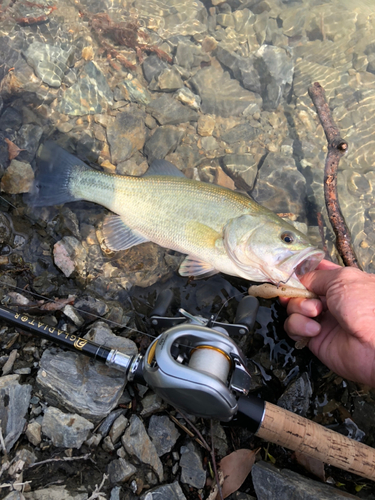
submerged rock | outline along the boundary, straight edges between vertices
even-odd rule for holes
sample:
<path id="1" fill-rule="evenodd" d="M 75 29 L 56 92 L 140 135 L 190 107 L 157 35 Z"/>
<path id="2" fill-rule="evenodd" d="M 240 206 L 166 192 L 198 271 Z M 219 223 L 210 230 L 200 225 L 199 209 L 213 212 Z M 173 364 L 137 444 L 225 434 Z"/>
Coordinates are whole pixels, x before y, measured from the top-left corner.
<path id="1" fill-rule="evenodd" d="M 145 118 L 145 113 L 141 112 L 136 105 L 132 104 L 127 107 L 125 111 L 118 114 L 114 120 L 107 126 L 107 136 L 110 147 L 112 164 L 117 164 L 130 158 L 137 150 L 141 150 L 144 145 L 146 137 Z"/>
<path id="2" fill-rule="evenodd" d="M 34 41 L 23 53 L 28 63 L 34 70 L 36 75 L 44 82 L 53 87 L 60 87 L 62 82 L 63 77 L 73 59 L 74 48 L 63 49 L 62 47 L 46 44 Z"/>
<path id="3" fill-rule="evenodd" d="M 147 106 L 146 111 L 152 114 L 153 117 L 162 125 L 176 125 L 182 123 L 198 120 L 198 114 L 194 110 L 184 106 L 171 96 L 167 95 L 164 95 L 154 100 Z"/>
<path id="4" fill-rule="evenodd" d="M 158 127 L 153 135 L 145 142 L 144 152 L 147 157 L 150 165 L 154 159 L 162 159 L 170 153 L 174 151 L 181 142 L 185 132 L 184 129 L 168 126 Z"/>
<path id="5" fill-rule="evenodd" d="M 105 76 L 94 62 L 90 61 L 85 66 L 79 76 L 78 81 L 64 92 L 61 100 L 57 105 L 56 109 L 61 113 L 76 116 L 99 114 L 108 109 L 113 103 L 113 94 L 108 84 Z"/>
<path id="6" fill-rule="evenodd" d="M 10 164 L 3 176 L 1 180 L 1 190 L 9 194 L 13 194 L 26 193 L 30 191 L 33 184 L 34 178 L 34 173 L 32 168 L 30 164 L 13 159 Z"/>
<path id="7" fill-rule="evenodd" d="M 226 117 L 240 115 L 248 106 L 253 105 L 261 106 L 262 100 L 260 96 L 241 87 L 238 81 L 230 78 L 230 75 L 222 70 L 211 66 L 203 68 L 196 73 L 190 81 L 194 91 L 201 97 L 202 101 L 201 110 L 206 114 L 211 114 Z"/>

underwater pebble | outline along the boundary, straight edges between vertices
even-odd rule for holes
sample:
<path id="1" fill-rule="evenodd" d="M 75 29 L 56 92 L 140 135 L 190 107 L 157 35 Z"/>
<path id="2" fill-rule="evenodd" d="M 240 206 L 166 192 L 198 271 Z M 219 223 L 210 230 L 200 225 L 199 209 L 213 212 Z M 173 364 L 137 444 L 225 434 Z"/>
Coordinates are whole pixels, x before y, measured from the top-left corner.
<path id="1" fill-rule="evenodd" d="M 1 179 L 1 191 L 11 194 L 28 193 L 31 189 L 33 185 L 34 177 L 34 173 L 32 168 L 30 164 L 13 159 Z"/>

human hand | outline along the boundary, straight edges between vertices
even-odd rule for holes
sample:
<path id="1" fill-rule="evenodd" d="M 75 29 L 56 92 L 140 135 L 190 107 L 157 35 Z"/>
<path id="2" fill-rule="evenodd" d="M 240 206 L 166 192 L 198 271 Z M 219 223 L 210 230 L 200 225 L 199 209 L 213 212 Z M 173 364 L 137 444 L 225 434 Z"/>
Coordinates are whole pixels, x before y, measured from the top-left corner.
<path id="1" fill-rule="evenodd" d="M 294 340 L 309 339 L 308 347 L 325 365 L 339 375 L 350 380 L 366 384 L 375 387 L 375 275 L 366 273 L 352 267 L 342 267 L 327 261 L 323 260 L 315 270 L 305 275 L 301 280 L 305 287 L 319 295 L 321 299 L 280 299 L 281 304 L 286 305 L 289 316 L 285 322 L 284 327 L 289 336 Z"/>

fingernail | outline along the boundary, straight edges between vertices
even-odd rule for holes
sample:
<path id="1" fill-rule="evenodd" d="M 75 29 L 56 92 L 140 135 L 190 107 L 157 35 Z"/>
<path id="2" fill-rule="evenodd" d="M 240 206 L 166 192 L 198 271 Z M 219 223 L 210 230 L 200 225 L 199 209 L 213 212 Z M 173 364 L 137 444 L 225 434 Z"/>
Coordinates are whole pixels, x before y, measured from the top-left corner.
<path id="1" fill-rule="evenodd" d="M 305 326 L 305 330 L 306 334 L 311 335 L 313 336 L 318 334 L 320 332 L 321 328 L 320 324 L 314 321 L 308 321 Z"/>
<path id="2" fill-rule="evenodd" d="M 306 299 L 300 303 L 300 308 L 302 313 L 306 315 L 316 315 L 317 306 L 316 302 L 312 299 Z"/>

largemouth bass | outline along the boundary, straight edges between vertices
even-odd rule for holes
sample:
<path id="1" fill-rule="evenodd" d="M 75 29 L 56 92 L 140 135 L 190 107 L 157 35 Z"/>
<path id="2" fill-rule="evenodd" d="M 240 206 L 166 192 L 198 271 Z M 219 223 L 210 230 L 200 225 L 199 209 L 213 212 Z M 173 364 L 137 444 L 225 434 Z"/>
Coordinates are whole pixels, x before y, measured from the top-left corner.
<path id="1" fill-rule="evenodd" d="M 297 277 L 315 268 L 325 254 L 312 245 L 304 234 L 269 210 L 261 206 L 247 196 L 216 185 L 188 179 L 172 164 L 164 160 L 155 160 L 144 177 L 136 177 L 115 175 L 93 170 L 80 160 L 51 141 L 42 146 L 38 156 L 38 167 L 33 198 L 36 206 L 55 205 L 78 200 L 87 200 L 104 206 L 116 214 L 106 218 L 103 225 L 103 232 L 106 244 L 112 251 L 124 250 L 145 242 L 150 241 L 187 255 L 178 272 L 183 276 L 198 276 L 205 277 L 220 272 L 258 282 L 285 283 L 295 287 L 304 288 Z"/>

